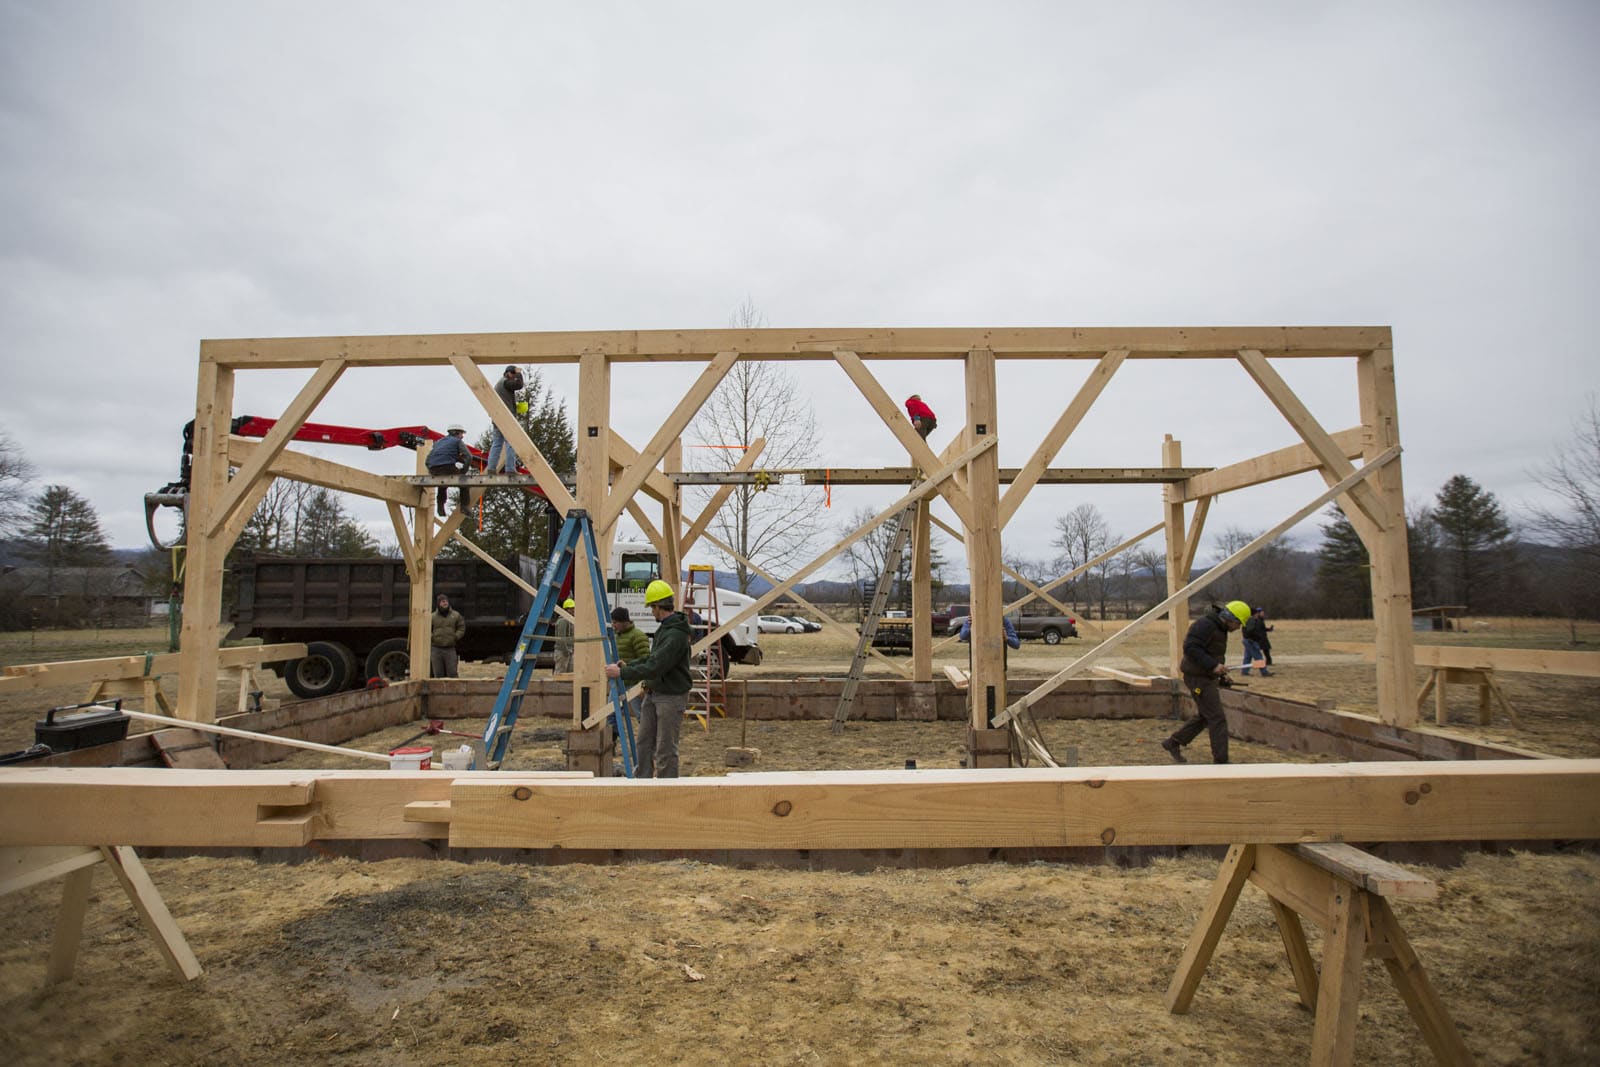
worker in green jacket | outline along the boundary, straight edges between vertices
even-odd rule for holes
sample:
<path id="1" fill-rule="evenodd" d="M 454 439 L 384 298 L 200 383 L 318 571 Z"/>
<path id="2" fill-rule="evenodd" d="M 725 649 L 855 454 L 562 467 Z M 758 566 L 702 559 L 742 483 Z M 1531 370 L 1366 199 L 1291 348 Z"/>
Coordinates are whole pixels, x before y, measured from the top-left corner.
<path id="1" fill-rule="evenodd" d="M 632 622 L 629 610 L 620 605 L 612 609 L 611 615 L 617 646 L 618 661 L 624 663 L 645 658 L 650 652 L 650 637 Z M 643 695 L 633 698 L 629 703 L 630 713 L 637 720 Z M 644 689 L 648 689 L 648 683 L 641 683 Z"/>
<path id="2" fill-rule="evenodd" d="M 636 776 L 642 778 L 675 778 L 679 776 L 679 739 L 692 683 L 690 663 L 691 636 L 688 619 L 675 608 L 671 585 L 658 579 L 648 584 L 644 598 L 658 624 L 646 658 L 606 664 L 605 676 L 631 684 L 638 682 L 649 683 L 639 706 L 640 726 L 636 738 L 637 760 Z"/>

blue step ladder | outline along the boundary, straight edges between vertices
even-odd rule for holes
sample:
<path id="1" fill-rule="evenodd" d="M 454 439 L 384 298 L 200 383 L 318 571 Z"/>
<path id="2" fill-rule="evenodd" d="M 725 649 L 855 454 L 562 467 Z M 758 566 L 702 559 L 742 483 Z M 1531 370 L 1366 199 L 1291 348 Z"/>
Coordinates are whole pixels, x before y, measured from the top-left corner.
<path id="1" fill-rule="evenodd" d="M 589 566 L 590 593 L 586 601 L 597 614 L 606 664 L 618 661 L 616 637 L 611 627 L 604 577 L 599 566 L 592 523 L 584 509 L 570 509 L 553 545 L 551 553 L 483 735 L 486 768 L 497 771 L 503 765 L 522 702 L 527 693 L 539 652 L 553 639 L 556 603 L 573 564 L 577 543 L 581 536 Z M 633 724 L 627 710 L 625 682 L 608 678 L 608 696 L 613 708 L 611 715 L 625 776 L 633 778 L 636 766 Z"/>

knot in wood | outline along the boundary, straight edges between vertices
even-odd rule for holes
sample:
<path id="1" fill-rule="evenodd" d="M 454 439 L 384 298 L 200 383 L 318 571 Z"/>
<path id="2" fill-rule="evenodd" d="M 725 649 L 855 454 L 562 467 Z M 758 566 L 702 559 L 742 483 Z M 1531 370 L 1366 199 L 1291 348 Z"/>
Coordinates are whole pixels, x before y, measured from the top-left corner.
<path id="1" fill-rule="evenodd" d="M 1431 793 L 1431 783 L 1424 782 L 1419 787 L 1419 791 L 1424 795 Z"/>
<path id="2" fill-rule="evenodd" d="M 1100 839 L 1104 845 L 1110 846 L 1116 838 L 1116 831 L 1112 828 L 1106 828 L 1100 835 Z"/>
<path id="3" fill-rule="evenodd" d="M 1407 791 L 1404 796 L 1405 803 L 1408 805 L 1414 805 L 1418 803 L 1420 799 L 1419 793 L 1415 791 Z"/>
<path id="4" fill-rule="evenodd" d="M 532 795 L 532 791 L 527 787 L 518 787 L 513 792 L 512 797 L 519 801 L 525 801 L 530 799 Z"/>
<path id="5" fill-rule="evenodd" d="M 1083 784 L 1092 789 L 1097 789 L 1102 788 L 1105 784 L 1105 780 L 1096 778 L 1086 780 Z"/>
<path id="6" fill-rule="evenodd" d="M 781 800 L 776 803 L 772 809 L 772 813 L 779 817 L 786 817 L 792 810 L 792 803 L 786 800 Z"/>

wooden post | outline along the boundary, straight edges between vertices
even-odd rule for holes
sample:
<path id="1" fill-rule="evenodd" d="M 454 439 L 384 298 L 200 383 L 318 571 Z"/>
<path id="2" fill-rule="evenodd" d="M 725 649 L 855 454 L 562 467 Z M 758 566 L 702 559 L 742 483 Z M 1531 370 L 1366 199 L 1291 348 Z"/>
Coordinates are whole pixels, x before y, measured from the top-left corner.
<path id="1" fill-rule="evenodd" d="M 1185 489 L 1184 483 L 1171 483 L 1164 487 L 1164 514 L 1166 543 L 1167 590 L 1169 596 L 1184 587 L 1188 580 L 1183 570 L 1184 560 L 1190 559 L 1185 539 L 1184 505 Z M 1188 599 L 1173 602 L 1169 612 L 1169 669 L 1172 677 L 1178 677 L 1183 643 L 1189 620 Z M 1161 456 L 1162 466 L 1181 467 L 1182 445 L 1169 434 L 1164 437 Z"/>
<path id="2" fill-rule="evenodd" d="M 974 732 L 993 728 L 989 717 L 1007 707 L 1003 623 L 1002 552 L 999 522 L 998 449 L 989 448 L 968 463 L 968 488 L 972 502 L 972 524 L 967 527 L 966 540 L 971 588 L 971 633 L 972 667 L 969 685 L 970 725 Z M 967 414 L 966 434 L 971 445 L 998 436 L 994 352 L 986 349 L 969 350 L 965 363 Z"/>
<path id="3" fill-rule="evenodd" d="M 431 545 L 436 490 L 423 487 L 413 508 L 409 566 L 410 590 L 408 623 L 409 677 L 412 681 L 431 678 L 431 621 L 434 560 Z M 419 448 L 416 453 L 416 468 L 419 475 L 426 473 L 427 450 Z"/>
<path id="4" fill-rule="evenodd" d="M 682 564 L 681 536 L 683 528 L 682 487 L 675 484 L 671 494 L 672 500 L 662 504 L 662 537 L 660 565 L 662 575 L 674 588 L 678 588 L 683 571 Z M 663 469 L 667 474 L 680 473 L 684 470 L 682 437 L 673 440 L 663 460 Z"/>
<path id="5" fill-rule="evenodd" d="M 1377 656 L 1376 677 L 1379 716 L 1386 722 L 1409 727 L 1417 724 L 1417 708 L 1411 697 L 1414 669 L 1411 585 L 1400 458 L 1396 458 L 1374 473 L 1369 482 L 1379 498 L 1385 529 L 1373 533 L 1369 548 Z M 1397 403 L 1392 349 L 1376 349 L 1357 357 L 1358 390 L 1364 438 L 1363 455 L 1367 462 L 1399 442 Z"/>
<path id="6" fill-rule="evenodd" d="M 190 512 L 186 524 L 188 542 L 180 645 L 181 653 L 177 699 L 177 717 L 198 722 L 215 721 L 224 557 L 228 549 L 224 534 L 207 534 L 214 522 L 213 507 L 225 497 L 228 474 L 228 445 L 235 372 L 204 358 L 204 345 L 199 369 L 191 478 Z"/>
<path id="7" fill-rule="evenodd" d="M 933 636 L 929 620 L 931 615 L 931 548 L 929 539 L 931 535 L 930 507 L 928 499 L 924 498 L 916 504 L 913 535 L 912 586 L 912 621 L 913 681 L 929 683 L 932 679 L 932 644 Z"/>
<path id="8" fill-rule="evenodd" d="M 597 524 L 608 505 L 610 418 L 610 363 L 604 352 L 590 351 L 580 357 L 575 501 Z M 581 730 L 584 715 L 583 691 L 588 688 L 590 711 L 598 710 L 606 699 L 603 675 L 603 654 L 596 614 L 586 576 L 590 566 L 581 539 L 573 561 L 575 614 L 572 698 L 573 730 Z M 594 530 L 598 559 L 593 563 L 603 571 L 608 561 L 615 522 L 603 528 L 597 525 Z M 623 511 L 619 504 L 614 513 Z"/>

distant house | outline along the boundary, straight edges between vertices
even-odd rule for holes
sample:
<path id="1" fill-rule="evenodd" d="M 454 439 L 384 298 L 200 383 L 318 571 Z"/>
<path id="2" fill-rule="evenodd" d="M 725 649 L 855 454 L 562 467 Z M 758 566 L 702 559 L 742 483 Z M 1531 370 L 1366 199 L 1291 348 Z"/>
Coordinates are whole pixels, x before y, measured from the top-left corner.
<path id="1" fill-rule="evenodd" d="M 97 626 L 145 626 L 156 616 L 165 616 L 167 602 L 143 570 L 126 564 L 86 567 L 56 567 L 53 574 L 43 566 L 29 564 L 0 568 L 0 595 L 8 604 L 7 621 L 11 627 L 50 626 L 68 627 Z"/>

